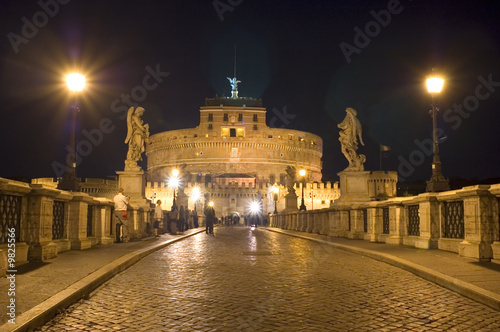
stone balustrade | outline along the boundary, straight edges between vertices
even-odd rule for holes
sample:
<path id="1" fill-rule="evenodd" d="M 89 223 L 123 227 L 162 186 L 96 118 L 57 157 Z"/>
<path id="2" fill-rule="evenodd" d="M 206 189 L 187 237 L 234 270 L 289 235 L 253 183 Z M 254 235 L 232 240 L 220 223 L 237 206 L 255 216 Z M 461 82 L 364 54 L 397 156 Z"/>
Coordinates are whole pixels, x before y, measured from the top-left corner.
<path id="1" fill-rule="evenodd" d="M 106 245 L 116 241 L 116 221 L 113 217 L 114 204 L 109 198 L 93 197 L 81 192 L 70 192 L 57 189 L 53 186 L 44 184 L 31 184 L 0 178 L 0 277 L 6 274 L 9 249 L 9 236 L 12 232 L 15 239 L 15 261 L 17 266 L 28 261 L 43 261 L 56 257 L 61 252 L 72 249 L 81 250 L 90 248 L 96 245 Z M 150 209 L 146 207 L 138 207 L 132 205 L 129 209 L 128 214 L 130 234 L 132 238 L 139 238 L 146 235 L 146 225 L 151 219 Z"/>
<path id="2" fill-rule="evenodd" d="M 500 184 L 493 185 L 480 185 L 467 187 L 457 190 L 438 193 L 426 193 L 410 197 L 396 197 L 381 201 L 371 201 L 365 203 L 334 205 L 330 208 L 311 211 L 282 212 L 271 216 L 270 223 L 271 227 L 322 234 L 334 237 L 343 237 L 399 245 L 406 245 L 426 249 L 437 249 L 455 252 L 462 256 L 476 259 L 480 261 L 488 261 L 492 259 L 500 259 L 500 220 L 499 216 Z"/>

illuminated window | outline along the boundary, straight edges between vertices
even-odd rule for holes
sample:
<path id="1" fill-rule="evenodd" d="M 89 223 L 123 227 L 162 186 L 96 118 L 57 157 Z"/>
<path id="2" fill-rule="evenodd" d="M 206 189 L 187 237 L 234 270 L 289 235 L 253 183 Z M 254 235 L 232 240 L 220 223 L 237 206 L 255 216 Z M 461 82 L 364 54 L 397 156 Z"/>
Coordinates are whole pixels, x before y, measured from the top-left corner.
<path id="1" fill-rule="evenodd" d="M 214 114 L 210 113 L 208 115 L 208 121 L 213 121 L 213 115 Z"/>
<path id="2" fill-rule="evenodd" d="M 239 137 L 244 137 L 245 135 L 245 129 L 243 128 L 237 128 L 236 131 L 236 136 Z"/>
<path id="3" fill-rule="evenodd" d="M 229 137 L 229 132 L 230 134 L 229 128 L 225 127 L 223 128 L 222 129 L 222 137 Z"/>

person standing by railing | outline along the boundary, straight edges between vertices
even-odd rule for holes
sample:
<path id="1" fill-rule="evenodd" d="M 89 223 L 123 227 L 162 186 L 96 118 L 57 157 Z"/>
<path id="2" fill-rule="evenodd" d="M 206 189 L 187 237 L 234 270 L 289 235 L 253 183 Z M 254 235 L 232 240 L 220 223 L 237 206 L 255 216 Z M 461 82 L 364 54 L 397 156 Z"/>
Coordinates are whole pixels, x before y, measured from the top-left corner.
<path id="1" fill-rule="evenodd" d="M 157 200 L 156 205 L 154 211 L 154 220 L 153 225 L 154 233 L 155 237 L 159 237 L 158 233 L 158 229 L 160 226 L 160 222 L 164 221 L 163 220 L 163 211 L 161 205 L 161 200 Z"/>
<path id="2" fill-rule="evenodd" d="M 124 195 L 124 189 L 120 187 L 118 194 L 113 198 L 115 206 L 114 213 L 117 220 L 117 224 L 119 224 L 121 228 L 117 228 L 117 232 L 122 233 L 117 235 L 120 240 L 117 242 L 122 242 L 126 243 L 130 240 L 129 235 L 128 223 L 127 218 L 127 210 L 129 203 L 129 197 Z"/>

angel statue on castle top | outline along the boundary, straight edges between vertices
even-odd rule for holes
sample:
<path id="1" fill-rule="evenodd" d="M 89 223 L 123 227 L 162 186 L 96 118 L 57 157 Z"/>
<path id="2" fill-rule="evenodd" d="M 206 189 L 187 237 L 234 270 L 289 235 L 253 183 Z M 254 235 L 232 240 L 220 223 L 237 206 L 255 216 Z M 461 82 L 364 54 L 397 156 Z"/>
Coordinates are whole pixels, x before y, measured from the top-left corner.
<path id="1" fill-rule="evenodd" d="M 238 83 L 240 83 L 242 82 L 236 79 L 238 78 L 234 77 L 234 78 L 227 77 L 228 81 L 229 80 L 232 90 L 233 91 L 237 91 L 238 89 Z"/>

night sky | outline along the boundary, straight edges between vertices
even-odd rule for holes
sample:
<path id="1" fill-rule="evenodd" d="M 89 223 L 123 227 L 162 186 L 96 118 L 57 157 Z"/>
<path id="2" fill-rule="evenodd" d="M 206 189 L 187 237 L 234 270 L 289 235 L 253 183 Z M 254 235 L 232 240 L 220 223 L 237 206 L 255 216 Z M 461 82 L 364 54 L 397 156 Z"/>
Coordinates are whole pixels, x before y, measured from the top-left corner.
<path id="1" fill-rule="evenodd" d="M 440 150 L 444 177 L 481 178 L 500 177 L 500 26 L 498 1 L 305 1 L 195 0 L 131 1 L 75 0 L 3 1 L 0 16 L 1 151 L 0 177 L 60 177 L 54 164 L 64 164 L 69 133 L 69 110 L 71 99 L 64 81 L 65 74 L 76 70 L 86 75 L 88 86 L 79 96 L 80 109 L 76 134 L 82 156 L 76 172 L 81 177 L 105 177 L 123 169 L 128 147 L 124 144 L 127 123 L 121 117 L 128 103 L 136 102 L 147 110 L 143 118 L 153 134 L 168 130 L 196 127 L 199 122 L 199 109 L 207 97 L 230 96 L 230 86 L 226 77 L 233 76 L 235 47 L 240 96 L 261 98 L 267 110 L 268 125 L 311 132 L 323 137 L 323 180 L 338 180 L 337 173 L 347 167 L 347 161 L 341 153 L 337 125 L 344 119 L 346 106 L 355 108 L 362 125 L 365 145 L 357 151 L 367 156 L 366 170 L 380 169 L 380 144 L 392 149 L 383 155 L 382 169 L 400 171 L 400 181 L 426 180 L 430 178 L 432 157 L 429 146 L 433 124 L 429 113 L 431 98 L 425 87 L 425 78 L 434 66 L 446 79 L 443 91 L 436 100 L 439 106 Z M 144 80 L 153 71 L 156 78 Z"/>

